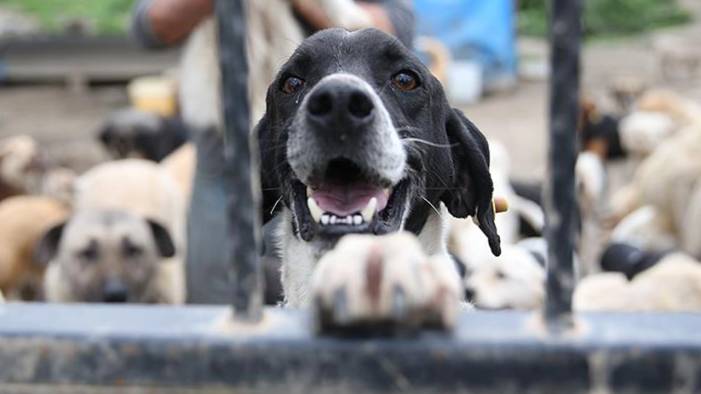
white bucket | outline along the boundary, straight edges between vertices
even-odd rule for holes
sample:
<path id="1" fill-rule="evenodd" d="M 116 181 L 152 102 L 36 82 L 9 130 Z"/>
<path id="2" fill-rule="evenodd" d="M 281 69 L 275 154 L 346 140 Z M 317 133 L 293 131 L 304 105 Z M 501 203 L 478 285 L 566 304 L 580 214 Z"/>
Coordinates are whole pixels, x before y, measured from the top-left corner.
<path id="1" fill-rule="evenodd" d="M 462 60 L 456 60 L 451 64 L 449 72 L 448 95 L 451 101 L 456 104 L 467 104 L 477 102 L 482 95 L 483 87 L 483 71 L 481 66 L 477 62 Z"/>

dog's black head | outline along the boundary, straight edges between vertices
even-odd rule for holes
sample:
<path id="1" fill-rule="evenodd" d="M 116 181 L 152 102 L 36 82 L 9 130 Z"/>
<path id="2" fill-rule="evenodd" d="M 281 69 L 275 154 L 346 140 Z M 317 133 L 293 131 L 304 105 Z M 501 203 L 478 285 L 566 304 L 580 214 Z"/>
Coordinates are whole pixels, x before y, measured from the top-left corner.
<path id="1" fill-rule="evenodd" d="M 184 122 L 176 117 L 162 117 L 153 113 L 132 109 L 125 109 L 113 113 L 107 120 L 98 132 L 98 139 L 111 156 L 117 159 L 132 157 L 137 157 L 155 161 L 160 161 L 187 141 L 189 134 Z"/>
<path id="2" fill-rule="evenodd" d="M 281 200 L 292 212 L 296 234 L 304 240 L 327 239 L 333 242 L 346 233 L 369 233 L 382 234 L 402 228 L 419 234 L 431 212 L 443 203 L 455 217 L 474 216 L 488 239 L 493 253 L 500 254 L 499 239 L 494 222 L 488 145 L 483 135 L 461 112 L 450 107 L 440 84 L 417 58 L 396 39 L 378 30 L 371 29 L 350 33 L 338 28 L 320 32 L 305 40 L 281 70 L 268 92 L 266 113 L 256 129 L 261 154 L 261 183 L 263 191 L 263 220 L 268 221 Z"/>

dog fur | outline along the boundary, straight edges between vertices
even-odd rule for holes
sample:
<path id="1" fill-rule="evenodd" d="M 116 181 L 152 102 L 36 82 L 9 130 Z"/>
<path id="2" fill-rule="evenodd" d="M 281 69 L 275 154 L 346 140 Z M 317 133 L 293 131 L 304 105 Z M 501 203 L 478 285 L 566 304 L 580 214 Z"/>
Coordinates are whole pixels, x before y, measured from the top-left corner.
<path id="1" fill-rule="evenodd" d="M 159 162 L 186 142 L 189 137 L 189 133 L 183 121 L 176 117 L 163 117 L 154 113 L 128 108 L 112 113 L 102 126 L 98 133 L 98 138 L 107 152 L 115 159 L 132 158 L 141 158 Z"/>
<path id="2" fill-rule="evenodd" d="M 156 220 L 164 225 L 173 235 L 177 248 L 181 248 L 184 244 L 184 220 L 185 204 L 181 189 L 168 171 L 156 163 L 142 159 L 124 159 L 101 164 L 89 170 L 78 178 L 75 185 L 74 209 L 76 212 L 85 209 L 106 209 L 123 210 L 144 217 Z"/>
<path id="3" fill-rule="evenodd" d="M 508 210 L 496 216 L 495 221 L 503 245 L 514 245 L 520 240 L 520 219 L 524 221 L 541 235 L 544 227 L 544 215 L 541 208 L 538 204 L 520 196 L 516 193 L 509 179 L 510 171 L 510 160 L 505 147 L 499 141 L 489 140 L 490 156 L 490 172 L 494 185 L 494 195 L 505 199 L 509 205 Z M 480 266 L 486 261 L 492 261 L 493 257 L 487 245 L 480 241 L 482 236 L 479 229 L 473 221 L 468 219 L 451 218 L 448 242 L 450 252 L 466 265 L 468 273 Z"/>
<path id="4" fill-rule="evenodd" d="M 309 306 L 315 297 L 341 292 L 352 305 L 363 303 L 350 288 L 342 286 L 339 277 L 347 277 L 348 283 L 358 283 L 353 275 L 378 269 L 382 278 L 392 283 L 400 282 L 410 287 L 414 280 L 397 267 L 404 259 L 381 258 L 380 268 L 372 268 L 372 260 L 365 252 L 374 242 L 362 237 L 352 237 L 337 246 L 347 250 L 357 243 L 358 251 L 350 261 L 338 250 L 324 258 L 324 277 L 329 276 L 339 280 L 313 282 L 323 256 L 332 249 L 341 236 L 356 233 L 380 235 L 404 230 L 413 233 L 425 254 L 444 262 L 451 261 L 447 253 L 447 220 L 452 215 L 460 217 L 473 216 L 486 236 L 492 253 L 500 254 L 492 203 L 493 184 L 489 172 L 489 151 L 486 139 L 463 114 L 449 106 L 440 84 L 419 60 L 394 38 L 373 28 L 350 33 L 341 29 L 331 29 L 319 33 L 306 40 L 283 67 L 267 92 L 267 112 L 255 130 L 260 148 L 263 198 L 262 215 L 265 223 L 276 211 L 282 218 L 278 233 L 282 267 L 282 280 L 286 305 L 294 307 Z M 374 214 L 370 222 L 358 217 L 355 227 L 350 223 L 351 213 L 368 203 L 370 196 L 382 194 L 387 208 Z M 450 288 L 460 279 L 452 262 L 435 270 L 451 273 L 432 276 L 436 288 Z M 420 84 L 416 91 L 404 92 L 391 81 L 402 72 L 411 74 Z M 291 74 L 307 80 L 301 90 L 291 94 L 283 90 Z M 336 208 L 323 208 L 331 220 L 325 224 L 313 215 L 312 200 L 321 205 L 330 204 Z M 342 192 L 353 207 L 336 204 L 322 196 Z M 383 313 L 373 314 L 365 307 L 354 319 L 390 318 Z M 378 255 L 386 256 L 393 243 L 377 242 Z M 440 309 L 451 303 L 436 302 L 433 311 L 446 317 L 449 313 Z M 377 305 L 389 305 L 385 292 Z M 355 263 L 357 271 L 344 268 Z M 366 197 L 349 197 L 357 192 Z"/>
<path id="5" fill-rule="evenodd" d="M 466 297 L 477 309 L 509 309 L 532 310 L 542 307 L 545 297 L 545 287 L 544 250 L 534 251 L 528 243 L 536 242 L 545 245 L 542 239 L 525 241 L 513 245 L 504 244 L 501 256 L 488 258 L 478 266 L 474 267 L 465 280 Z"/>
<path id="6" fill-rule="evenodd" d="M 39 195 L 50 197 L 62 202 L 63 203 L 68 206 L 72 205 L 74 193 L 74 188 L 75 182 L 78 176 L 74 170 L 64 167 L 55 167 L 47 170 L 43 177 L 40 190 Z"/>
<path id="7" fill-rule="evenodd" d="M 623 149 L 638 159 L 644 158 L 653 152 L 661 143 L 687 126 L 701 122 L 701 107 L 695 103 L 667 90 L 657 90 L 653 89 L 645 92 L 636 102 L 634 110 L 622 119 L 620 126 L 620 136 Z"/>
<path id="8" fill-rule="evenodd" d="M 161 253 L 160 263 L 156 265 L 148 294 L 157 294 L 158 302 L 183 303 L 185 298 L 185 291 L 183 259 L 185 255 L 185 239 L 184 232 L 185 210 L 184 198 L 177 183 L 165 169 L 153 162 L 140 159 L 126 159 L 98 165 L 84 174 L 76 181 L 73 218 L 53 242 L 55 252 L 49 256 L 57 256 L 58 261 L 50 263 L 46 279 L 47 294 L 59 301 L 74 301 L 69 295 L 75 293 L 64 279 L 61 268 L 65 250 L 75 249 L 88 243 L 89 238 L 106 233 L 110 223 L 117 223 L 116 227 L 120 229 L 131 229 L 136 238 L 132 241 L 139 243 L 142 250 L 150 250 L 151 261 L 155 258 L 153 234 L 164 232 L 173 244 L 174 253 Z M 114 259 L 113 265 L 118 266 L 120 261 L 115 254 L 119 251 L 115 249 L 111 255 Z M 158 232 L 148 233 L 147 228 L 158 228 Z M 112 242 L 110 237 L 103 242 Z M 78 223 L 84 223 L 82 230 Z M 60 237 L 64 232 L 67 238 Z"/>
<path id="9" fill-rule="evenodd" d="M 165 281 L 165 277 L 178 263 L 170 258 L 175 255 L 175 248 L 168 231 L 158 223 L 124 211 L 110 210 L 81 210 L 66 221 L 49 230 L 38 245 L 36 253 L 38 260 L 48 265 L 45 280 L 46 299 L 50 302 L 121 302 L 144 303 L 182 303 L 182 296 L 177 292 L 177 283 Z"/>
<path id="10" fill-rule="evenodd" d="M 574 294 L 573 303 L 574 309 L 578 311 L 669 312 L 696 312 L 701 311 L 701 263 L 686 255 L 678 253 L 666 257 L 653 267 L 636 276 L 630 283 L 622 273 L 604 273 L 590 276 L 582 280 L 577 287 Z"/>
<path id="11" fill-rule="evenodd" d="M 701 176 L 701 162 L 697 159 L 701 153 L 701 125 L 694 125 L 682 130 L 659 146 L 638 168 L 631 183 L 615 199 L 614 211 L 618 217 L 625 217 L 636 209 L 649 205 L 655 212 L 657 222 L 664 224 L 668 228 L 648 227 L 652 233 L 664 233 L 670 230 L 672 235 L 678 239 L 688 231 L 691 235 L 695 233 L 694 223 L 690 222 L 688 218 L 688 209 L 695 205 L 694 199 L 696 187 Z"/>
<path id="12" fill-rule="evenodd" d="M 160 164 L 176 181 L 187 203 L 191 198 L 196 162 L 196 153 L 195 146 L 191 143 L 186 143 L 166 157 Z"/>
<path id="13" fill-rule="evenodd" d="M 41 182 L 42 168 L 40 153 L 36 141 L 31 137 L 24 135 L 17 135 L 0 140 L 0 200 L 12 196 L 31 193 L 37 190 Z"/>
<path id="14" fill-rule="evenodd" d="M 8 299 L 29 301 L 41 299 L 44 267 L 34 260 L 34 250 L 40 239 L 49 228 L 64 220 L 69 214 L 69 210 L 64 204 L 51 198 L 36 196 L 16 196 L 3 200 L 0 204 L 0 288 Z"/>
<path id="15" fill-rule="evenodd" d="M 451 219 L 449 249 L 465 266 L 466 273 L 464 280 L 466 296 L 478 309 L 536 309 L 543 305 L 545 291 L 545 263 L 547 254 L 545 240 L 541 238 L 544 227 L 544 214 L 539 204 L 517 195 L 509 180 L 509 164 L 507 151 L 496 141 L 490 141 L 491 166 L 490 172 L 494 181 L 494 194 L 506 198 L 509 203 L 509 210 L 496 216 L 496 224 L 501 237 L 503 252 L 499 257 L 493 256 L 486 247 L 479 242 L 481 236 L 473 221 L 462 219 Z M 600 271 L 595 263 L 601 245 L 598 218 L 602 207 L 606 180 L 604 167 L 599 156 L 589 152 L 582 152 L 578 158 L 575 169 L 577 194 L 581 221 L 580 232 L 580 252 L 574 255 L 577 276 Z M 537 230 L 537 237 L 523 239 L 519 231 L 519 218 L 525 218 L 531 227 Z"/>
<path id="16" fill-rule="evenodd" d="M 409 233 L 399 232 L 381 236 L 351 234 L 342 238 L 334 249 L 323 256 L 318 262 L 313 274 L 311 288 L 318 289 L 315 298 L 322 315 L 322 326 L 328 321 L 329 325 L 366 321 L 399 323 L 405 325 L 426 325 L 451 326 L 455 323 L 461 292 L 461 285 L 455 273 L 454 264 L 444 253 L 428 257 L 418 239 Z"/>
<path id="17" fill-rule="evenodd" d="M 76 176 L 74 171 L 65 167 L 51 166 L 47 165 L 44 153 L 32 137 L 25 135 L 17 135 L 0 140 L 0 200 L 8 197 L 22 195 L 41 195 L 55 198 L 69 205 L 72 198 L 73 182 Z"/>

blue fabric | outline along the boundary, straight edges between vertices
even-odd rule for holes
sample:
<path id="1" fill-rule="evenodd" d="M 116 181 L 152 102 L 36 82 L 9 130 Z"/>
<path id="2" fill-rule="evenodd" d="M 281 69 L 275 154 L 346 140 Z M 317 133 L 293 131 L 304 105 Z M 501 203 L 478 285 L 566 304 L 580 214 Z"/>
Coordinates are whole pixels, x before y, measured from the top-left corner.
<path id="1" fill-rule="evenodd" d="M 417 17 L 417 31 L 419 35 L 431 36 L 438 39 L 449 47 L 455 59 L 469 59 L 478 61 L 483 67 L 486 82 L 498 78 L 506 76 L 512 76 L 516 75 L 515 23 L 514 0 L 414 0 L 415 13 Z"/>
<path id="2" fill-rule="evenodd" d="M 414 15 L 412 9 L 412 0 L 363 0 L 364 2 L 377 3 L 381 3 L 385 9 L 398 37 L 405 45 L 410 46 L 414 37 L 415 30 Z M 147 48 L 154 49 L 164 48 L 167 46 L 154 34 L 148 14 L 149 9 L 153 0 L 138 0 L 135 4 L 132 15 L 132 23 L 131 27 L 132 35 L 140 44 Z M 304 20 L 299 22 L 304 24 Z"/>

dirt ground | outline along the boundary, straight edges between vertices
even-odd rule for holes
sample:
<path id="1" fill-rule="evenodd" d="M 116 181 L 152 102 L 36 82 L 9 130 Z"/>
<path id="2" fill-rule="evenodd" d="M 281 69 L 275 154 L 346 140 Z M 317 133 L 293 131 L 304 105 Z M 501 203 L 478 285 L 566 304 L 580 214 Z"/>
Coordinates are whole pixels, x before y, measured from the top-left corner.
<path id="1" fill-rule="evenodd" d="M 104 154 L 95 141 L 94 135 L 101 123 L 112 110 L 126 105 L 128 99 L 122 87 L 96 88 L 80 94 L 72 93 L 63 86 L 23 86 L 21 87 L 0 87 L 0 137 L 18 134 L 28 134 L 35 137 L 48 155 L 50 162 L 81 170 L 85 170 L 104 158 Z"/>
<path id="2" fill-rule="evenodd" d="M 62 86 L 23 86 L 19 87 L 0 87 L 0 137 L 24 133 L 35 136 L 47 149 L 49 157 L 55 162 L 82 170 L 102 159 L 104 154 L 94 141 L 95 132 L 108 113 L 127 104 L 127 98 L 123 86 L 95 87 L 81 93 L 76 93 Z M 523 80 L 514 91 L 490 96 L 477 103 L 464 107 L 465 112 L 490 138 L 500 140 L 511 154 L 513 176 L 519 178 L 541 178 L 545 172 L 545 156 L 547 148 L 547 83 L 543 77 L 538 80 Z M 583 72 L 582 87 L 584 92 L 598 99 L 604 98 L 612 82 L 621 77 L 637 77 L 649 85 L 669 87 L 687 96 L 701 100 L 701 80 L 663 81 L 659 72 L 659 57 L 653 49 L 653 43 L 662 36 L 673 35 L 686 38 L 701 37 L 701 17 L 696 23 L 633 38 L 589 42 L 583 53 Z M 519 51 L 531 64 L 541 68 L 547 64 L 547 43 L 530 39 L 519 40 Z"/>
<path id="3" fill-rule="evenodd" d="M 489 97 L 478 103 L 464 108 L 467 115 L 491 138 L 497 139 L 505 145 L 511 156 L 512 173 L 515 177 L 529 179 L 542 177 L 545 172 L 545 159 L 547 147 L 548 84 L 542 81 L 522 81 L 516 90 L 510 93 Z M 605 106 L 611 106 L 609 91 L 614 82 L 623 78 L 634 78 L 644 82 L 646 86 L 670 89 L 701 103 L 701 73 L 694 79 L 669 80 L 661 76 L 659 54 L 653 49 L 655 41 L 669 36 L 691 39 L 701 36 L 701 18 L 695 23 L 678 28 L 662 30 L 639 37 L 586 43 L 582 56 L 582 93 L 593 98 Z M 520 53 L 529 57 L 536 56 L 536 63 L 547 61 L 547 43 L 530 40 L 519 40 Z"/>

